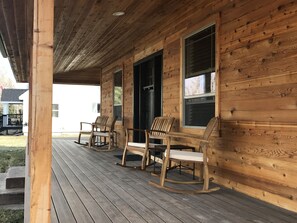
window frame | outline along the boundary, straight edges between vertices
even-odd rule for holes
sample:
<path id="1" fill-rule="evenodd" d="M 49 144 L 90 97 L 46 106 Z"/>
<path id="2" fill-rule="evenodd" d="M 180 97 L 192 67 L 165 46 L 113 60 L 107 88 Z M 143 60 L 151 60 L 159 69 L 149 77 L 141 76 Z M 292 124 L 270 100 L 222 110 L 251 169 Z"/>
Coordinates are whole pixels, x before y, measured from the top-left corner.
<path id="1" fill-rule="evenodd" d="M 52 105 L 52 118 L 59 118 L 59 117 L 60 111 L 59 113 L 60 108 L 59 104 L 55 103 L 53 104 Z M 53 116 L 54 112 L 57 112 L 58 116 L 54 116 L 54 114 Z M 54 105 L 57 105 L 57 109 L 54 109 Z"/>
<path id="2" fill-rule="evenodd" d="M 219 70 L 219 49 L 220 45 L 218 36 L 219 34 L 219 25 L 220 17 L 221 16 L 217 15 L 216 16 L 200 25 L 195 27 L 195 28 L 181 37 L 181 104 L 181 110 L 182 112 L 180 116 L 181 118 L 181 127 L 187 129 L 204 129 L 207 127 L 205 126 L 197 126 L 185 125 L 186 117 L 185 99 L 192 98 L 188 96 L 185 96 L 186 65 L 185 61 L 186 51 L 186 39 L 214 25 L 215 25 L 215 59 L 214 57 L 215 64 L 214 68 L 215 76 L 215 90 L 214 94 L 212 93 L 205 93 L 200 95 L 196 97 L 197 96 L 191 97 L 193 98 L 206 97 L 211 95 L 215 97 L 215 116 L 219 116 L 219 75 L 220 77 Z"/>
<path id="3" fill-rule="evenodd" d="M 122 91 L 121 98 L 121 119 L 118 119 L 120 117 L 117 117 L 117 120 L 116 122 L 121 124 L 121 123 L 123 124 L 124 115 L 123 114 L 123 110 L 124 106 L 123 105 L 124 101 L 123 98 L 124 100 L 123 94 L 124 96 L 124 78 L 123 73 L 124 75 L 123 68 L 119 68 L 115 70 L 112 75 L 113 75 L 113 85 L 112 102 L 112 113 L 114 118 L 115 112 L 115 75 L 120 72 L 121 72 Z"/>

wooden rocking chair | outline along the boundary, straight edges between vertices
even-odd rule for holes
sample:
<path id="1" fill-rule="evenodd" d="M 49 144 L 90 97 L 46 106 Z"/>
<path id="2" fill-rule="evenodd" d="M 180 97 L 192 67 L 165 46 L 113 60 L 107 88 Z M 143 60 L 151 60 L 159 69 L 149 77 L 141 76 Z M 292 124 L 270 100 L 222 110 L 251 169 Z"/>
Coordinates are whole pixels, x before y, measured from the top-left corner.
<path id="1" fill-rule="evenodd" d="M 209 174 L 208 167 L 207 148 L 209 143 L 209 139 L 211 134 L 213 130 L 216 126 L 218 122 L 218 118 L 214 117 L 209 122 L 202 137 L 200 136 L 176 132 L 169 133 L 167 136 L 167 148 L 164 154 L 162 168 L 160 178 L 160 185 L 155 182 L 151 181 L 149 183 L 154 186 L 165 189 L 172 192 L 181 193 L 188 193 L 192 194 L 199 193 L 207 193 L 219 190 L 219 187 L 209 189 Z M 199 163 L 203 164 L 203 180 L 199 181 L 178 181 L 171 179 L 167 179 L 167 167 L 170 161 L 181 162 L 185 161 L 186 162 Z M 199 152 L 187 151 L 171 150 L 170 148 L 171 138 L 190 138 L 194 140 L 200 141 L 199 146 Z M 192 184 L 203 183 L 203 188 L 198 190 L 182 190 L 174 188 L 167 186 L 165 186 L 165 182 L 175 183 L 180 184 Z"/>
<path id="2" fill-rule="evenodd" d="M 95 125 L 97 129 L 101 129 L 101 130 L 105 131 L 105 127 L 108 117 L 106 116 L 98 116 L 95 121 L 94 123 L 82 122 L 80 122 L 80 131 L 78 136 L 78 140 L 73 142 L 83 145 L 85 145 L 88 143 L 82 144 L 81 141 L 81 135 L 90 135 Z M 88 128 L 86 127 L 87 125 L 88 127 Z"/>
<path id="3" fill-rule="evenodd" d="M 174 118 L 172 117 L 156 117 L 153 122 L 150 130 L 130 129 L 126 129 L 126 141 L 125 148 L 123 153 L 121 166 L 128 167 L 132 167 L 130 166 L 126 166 L 126 159 L 127 153 L 128 151 L 135 154 L 142 156 L 141 169 L 141 170 L 145 170 L 147 166 L 150 162 L 150 149 L 157 145 L 161 145 L 160 144 L 150 143 L 151 138 L 152 139 L 158 139 L 163 140 L 166 138 L 166 134 L 170 131 L 172 126 L 174 122 Z M 143 143 L 133 142 L 129 141 L 130 136 L 131 135 L 129 134 L 134 131 L 143 131 L 145 135 L 145 142 Z M 136 169 L 138 167 L 132 166 Z"/>
<path id="4" fill-rule="evenodd" d="M 108 145 L 108 149 L 101 149 L 98 151 L 112 151 L 114 147 L 114 128 L 117 117 L 109 117 L 105 125 L 105 128 L 101 129 L 99 128 L 101 127 L 96 125 L 98 124 L 94 124 L 89 138 L 89 148 L 93 147 L 96 148 L 96 144 L 99 148 L 100 147 Z M 102 143 L 101 138 L 105 138 L 104 139 Z M 95 140 L 97 139 L 98 141 Z M 107 142 L 108 140 L 108 144 Z"/>

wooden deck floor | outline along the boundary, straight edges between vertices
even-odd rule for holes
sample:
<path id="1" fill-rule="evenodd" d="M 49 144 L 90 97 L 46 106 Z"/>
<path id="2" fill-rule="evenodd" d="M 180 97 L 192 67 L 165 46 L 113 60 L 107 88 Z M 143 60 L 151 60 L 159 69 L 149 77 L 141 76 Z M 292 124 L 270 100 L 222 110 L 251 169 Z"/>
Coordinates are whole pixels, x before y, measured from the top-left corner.
<path id="1" fill-rule="evenodd" d="M 167 192 L 150 186 L 147 182 L 152 178 L 148 172 L 124 168 L 114 164 L 120 160 L 113 156 L 121 153 L 121 151 L 109 152 L 96 152 L 85 148 L 68 139 L 53 139 L 52 186 L 52 222 L 69 223 L 76 222 L 80 223 L 89 222 L 117 222 L 121 223 L 128 222 L 133 222 L 137 223 L 146 222 L 183 222 L 187 223 L 194 222 L 206 222 L 221 223 L 234 222 L 238 223 L 253 222 L 259 223 L 264 222 L 273 222 L 278 223 L 297 222 L 297 214 L 287 211 L 224 188 L 217 192 L 209 194 L 193 195 L 184 195 Z"/>

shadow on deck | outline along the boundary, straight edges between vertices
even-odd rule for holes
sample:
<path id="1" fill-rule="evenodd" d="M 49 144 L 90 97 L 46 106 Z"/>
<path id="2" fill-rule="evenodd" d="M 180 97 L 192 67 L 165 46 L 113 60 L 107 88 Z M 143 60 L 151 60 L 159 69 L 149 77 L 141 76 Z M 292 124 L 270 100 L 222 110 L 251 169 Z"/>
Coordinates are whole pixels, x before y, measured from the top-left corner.
<path id="1" fill-rule="evenodd" d="M 211 194 L 189 195 L 177 194 L 168 192 L 152 187 L 147 182 L 154 178 L 147 172 L 125 168 L 115 165 L 115 163 L 121 161 L 113 156 L 121 153 L 121 151 L 107 152 L 96 152 L 74 143 L 73 140 L 65 139 L 53 139 L 52 188 L 52 222 L 68 223 L 75 222 L 99 222 L 103 223 L 108 222 L 133 222 L 137 223 L 146 222 L 211 222 L 215 223 L 222 222 L 226 223 L 231 222 L 241 223 L 248 222 L 274 222 L 276 223 L 297 222 L 297 214 L 293 213 L 225 188 Z"/>

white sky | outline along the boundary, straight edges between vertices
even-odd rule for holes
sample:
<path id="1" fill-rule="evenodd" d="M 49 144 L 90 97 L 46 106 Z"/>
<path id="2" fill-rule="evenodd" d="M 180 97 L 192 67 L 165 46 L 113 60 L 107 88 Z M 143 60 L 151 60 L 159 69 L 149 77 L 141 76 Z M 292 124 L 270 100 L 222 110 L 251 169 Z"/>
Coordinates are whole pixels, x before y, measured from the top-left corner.
<path id="1" fill-rule="evenodd" d="M 24 83 L 18 83 L 17 84 L 15 79 L 9 63 L 8 58 L 3 58 L 1 52 L 0 55 L 0 69 L 3 69 L 4 72 L 3 73 L 8 77 L 13 80 L 14 84 L 15 82 L 16 84 L 15 83 L 15 88 L 21 88 L 28 89 L 28 84 Z"/>

